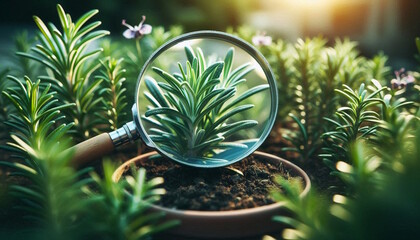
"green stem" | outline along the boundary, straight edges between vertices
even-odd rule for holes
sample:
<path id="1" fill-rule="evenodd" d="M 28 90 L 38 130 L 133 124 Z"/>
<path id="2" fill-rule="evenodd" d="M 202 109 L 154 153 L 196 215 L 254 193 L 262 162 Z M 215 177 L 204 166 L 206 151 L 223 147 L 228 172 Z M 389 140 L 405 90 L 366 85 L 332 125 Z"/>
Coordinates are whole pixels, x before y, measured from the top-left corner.
<path id="1" fill-rule="evenodd" d="M 142 60 L 142 54 L 140 44 L 140 39 L 136 39 L 136 48 L 138 56 L 139 63 L 141 66 Z"/>

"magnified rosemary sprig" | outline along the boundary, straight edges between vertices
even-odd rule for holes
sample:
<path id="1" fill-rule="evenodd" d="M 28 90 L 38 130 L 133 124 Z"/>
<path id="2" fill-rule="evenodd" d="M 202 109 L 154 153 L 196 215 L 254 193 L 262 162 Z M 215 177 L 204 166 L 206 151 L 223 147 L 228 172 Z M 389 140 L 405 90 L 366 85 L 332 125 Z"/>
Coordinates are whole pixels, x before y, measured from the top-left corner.
<path id="1" fill-rule="evenodd" d="M 232 69 L 234 55 L 234 48 L 230 49 L 223 60 L 207 65 L 202 49 L 197 48 L 195 53 L 191 47 L 185 47 L 185 52 L 188 60 L 185 68 L 178 62 L 179 72 L 172 75 L 156 67 L 152 68 L 165 82 L 158 82 L 149 76 L 144 80 L 149 91 L 144 94 L 151 104 L 142 119 L 154 125 L 150 130 L 150 137 L 161 149 L 177 156 L 187 157 L 191 160 L 198 159 L 204 159 L 216 161 L 224 161 L 220 159 L 209 159 L 216 153 L 216 149 L 239 148 L 248 148 L 245 144 L 237 142 L 228 142 L 224 140 L 241 130 L 252 128 L 259 123 L 253 120 L 232 121 L 232 117 L 242 112 L 253 108 L 254 104 L 238 104 L 251 96 L 268 88 L 268 84 L 258 85 L 237 96 L 237 86 L 246 81 L 244 77 L 254 69 L 249 62 L 233 70 Z"/>

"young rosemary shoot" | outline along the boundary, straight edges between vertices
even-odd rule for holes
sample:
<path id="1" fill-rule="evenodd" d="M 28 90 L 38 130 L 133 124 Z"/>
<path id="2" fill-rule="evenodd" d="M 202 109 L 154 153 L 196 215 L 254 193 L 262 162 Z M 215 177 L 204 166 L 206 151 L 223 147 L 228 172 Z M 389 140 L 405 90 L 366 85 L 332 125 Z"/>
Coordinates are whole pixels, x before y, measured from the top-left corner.
<path id="1" fill-rule="evenodd" d="M 253 70 L 251 64 L 247 63 L 232 70 L 234 55 L 234 48 L 229 49 L 223 61 L 218 61 L 207 65 L 202 49 L 198 48 L 194 51 L 189 45 L 185 50 L 187 60 L 185 70 L 179 62 L 179 72 L 172 75 L 159 68 L 153 67 L 154 72 L 164 81 L 159 82 L 151 77 L 146 77 L 145 83 L 149 91 L 144 94 L 151 104 L 142 118 L 154 126 L 150 130 L 150 137 L 163 150 L 171 154 L 192 160 L 212 160 L 216 161 L 220 159 L 210 159 L 218 150 L 232 148 L 248 148 L 245 144 L 238 142 L 230 142 L 224 141 L 231 136 L 237 134 L 240 130 L 252 128 L 259 123 L 254 120 L 245 120 L 235 121 L 232 117 L 255 106 L 251 104 L 239 104 L 244 100 L 255 94 L 268 89 L 268 84 L 258 85 L 246 91 L 241 95 L 237 95 L 237 86 L 246 82 L 245 76 Z"/>
<path id="2" fill-rule="evenodd" d="M 105 127 L 104 131 L 111 131 L 115 130 L 120 127 L 127 121 L 127 111 L 128 113 L 127 105 L 127 101 L 125 83 L 126 79 L 125 76 L 126 70 L 122 66 L 123 58 L 117 60 L 108 56 L 104 61 L 101 61 L 100 75 L 94 77 L 103 82 L 104 88 L 99 91 L 99 94 L 103 100 L 102 105 L 104 114 L 97 114 L 98 120 Z"/>

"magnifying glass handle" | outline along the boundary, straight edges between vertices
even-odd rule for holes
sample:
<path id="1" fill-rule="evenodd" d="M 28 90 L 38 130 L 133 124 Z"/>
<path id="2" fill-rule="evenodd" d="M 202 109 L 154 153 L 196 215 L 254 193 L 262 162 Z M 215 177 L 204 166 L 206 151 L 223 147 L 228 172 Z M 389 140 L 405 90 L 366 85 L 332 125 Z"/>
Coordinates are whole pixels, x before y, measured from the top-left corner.
<path id="1" fill-rule="evenodd" d="M 127 123 L 122 127 L 112 132 L 108 133 L 103 133 L 78 144 L 69 149 L 74 152 L 72 164 L 76 166 L 81 166 L 93 160 L 110 153 L 117 147 L 127 143 L 135 140 L 139 138 L 139 135 L 136 128 L 134 121 Z"/>

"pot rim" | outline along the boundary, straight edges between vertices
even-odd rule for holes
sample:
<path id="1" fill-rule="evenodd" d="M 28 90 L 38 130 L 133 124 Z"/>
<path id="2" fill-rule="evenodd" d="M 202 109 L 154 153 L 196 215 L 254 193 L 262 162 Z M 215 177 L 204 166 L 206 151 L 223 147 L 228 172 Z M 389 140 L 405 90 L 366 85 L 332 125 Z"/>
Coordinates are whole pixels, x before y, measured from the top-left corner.
<path id="1" fill-rule="evenodd" d="M 187 210 L 183 210 L 173 209 L 154 204 L 151 204 L 151 207 L 158 210 L 168 212 L 172 214 L 177 215 L 203 216 L 209 217 L 232 216 L 239 216 L 251 214 L 259 212 L 271 211 L 277 209 L 285 204 L 284 202 L 277 202 L 272 204 L 251 208 L 235 210 L 217 211 L 207 211 Z M 311 187 L 311 182 L 309 177 L 304 170 L 289 161 L 271 154 L 266 153 L 258 151 L 252 153 L 258 156 L 275 160 L 282 162 L 286 167 L 291 169 L 298 175 L 304 179 L 305 185 L 303 190 L 300 195 L 301 198 L 307 195 Z M 118 182 L 125 171 L 127 167 L 133 163 L 138 162 L 153 155 L 158 154 L 155 150 L 152 152 L 146 153 L 133 158 L 125 162 L 118 167 L 114 172 L 111 179 L 115 182 Z"/>

